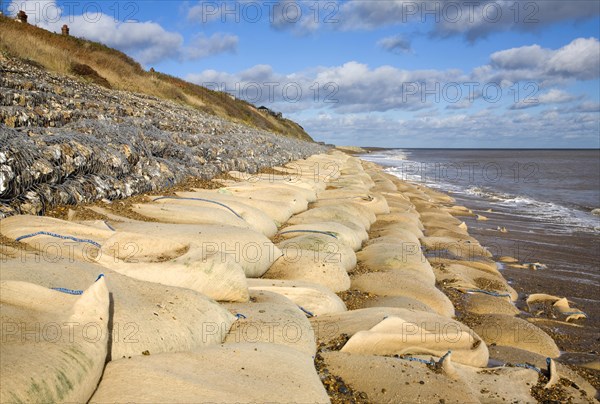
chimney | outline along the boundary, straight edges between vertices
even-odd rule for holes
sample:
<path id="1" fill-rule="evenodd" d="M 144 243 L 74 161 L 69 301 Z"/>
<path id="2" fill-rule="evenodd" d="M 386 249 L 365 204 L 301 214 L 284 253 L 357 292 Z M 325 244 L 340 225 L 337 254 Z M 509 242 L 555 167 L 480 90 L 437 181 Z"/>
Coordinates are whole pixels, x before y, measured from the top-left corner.
<path id="1" fill-rule="evenodd" d="M 28 17 L 26 13 L 22 10 L 20 10 L 17 15 L 17 20 L 22 23 L 27 23 Z"/>
<path id="2" fill-rule="evenodd" d="M 69 28 L 65 23 L 62 27 L 61 32 L 62 30 L 62 35 L 67 36 L 69 36 L 70 29 Z"/>

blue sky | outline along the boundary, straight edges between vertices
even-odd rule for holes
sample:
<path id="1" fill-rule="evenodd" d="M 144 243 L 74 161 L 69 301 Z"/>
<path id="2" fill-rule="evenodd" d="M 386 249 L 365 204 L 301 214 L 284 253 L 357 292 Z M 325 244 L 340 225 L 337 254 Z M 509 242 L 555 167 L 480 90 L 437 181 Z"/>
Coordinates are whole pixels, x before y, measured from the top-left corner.
<path id="1" fill-rule="evenodd" d="M 222 89 L 256 104 L 267 106 L 300 123 L 315 139 L 333 143 L 396 147 L 600 147 L 600 2 L 595 0 L 553 1 L 478 0 L 474 1 L 410 0 L 236 1 L 99 1 L 14 0 L 1 2 L 5 14 L 24 7 L 33 23 L 56 32 L 66 22 L 74 35 L 100 41 L 126 52 L 144 65 L 213 88 Z"/>

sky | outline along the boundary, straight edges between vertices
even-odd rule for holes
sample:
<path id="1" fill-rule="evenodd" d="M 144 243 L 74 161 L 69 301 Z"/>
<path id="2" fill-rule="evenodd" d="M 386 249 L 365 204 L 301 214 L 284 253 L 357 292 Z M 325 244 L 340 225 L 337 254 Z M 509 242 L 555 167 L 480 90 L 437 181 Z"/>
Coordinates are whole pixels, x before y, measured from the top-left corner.
<path id="1" fill-rule="evenodd" d="M 356 0 L 174 1 L 0 0 L 0 7 L 5 14 L 15 14 L 20 8 L 28 12 L 29 22 L 58 33 L 65 22 L 73 35 L 98 41 L 127 53 L 143 65 L 216 90 L 225 91 L 259 106 L 264 105 L 301 124 L 315 140 L 342 145 L 393 147 L 480 148 L 600 148 L 600 1 L 596 0 Z"/>

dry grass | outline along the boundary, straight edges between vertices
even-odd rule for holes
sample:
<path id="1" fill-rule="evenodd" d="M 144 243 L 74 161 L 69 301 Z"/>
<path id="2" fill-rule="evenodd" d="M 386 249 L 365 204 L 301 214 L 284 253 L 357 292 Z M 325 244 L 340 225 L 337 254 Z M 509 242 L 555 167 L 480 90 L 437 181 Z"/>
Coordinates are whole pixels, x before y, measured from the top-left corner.
<path id="1" fill-rule="evenodd" d="M 121 52 L 101 44 L 72 36 L 63 36 L 26 24 L 22 24 L 4 16 L 0 16 L 0 51 L 6 52 L 12 56 L 42 67 L 49 71 L 74 77 L 81 77 L 73 72 L 72 65 L 87 65 L 98 74 L 94 78 L 94 82 L 105 82 L 114 89 L 141 93 L 185 104 L 207 113 L 262 129 L 301 139 L 312 140 L 298 124 L 286 119 L 280 119 L 262 114 L 252 105 L 244 101 L 231 99 L 228 95 L 202 87 L 163 73 L 145 71 L 140 64 Z"/>

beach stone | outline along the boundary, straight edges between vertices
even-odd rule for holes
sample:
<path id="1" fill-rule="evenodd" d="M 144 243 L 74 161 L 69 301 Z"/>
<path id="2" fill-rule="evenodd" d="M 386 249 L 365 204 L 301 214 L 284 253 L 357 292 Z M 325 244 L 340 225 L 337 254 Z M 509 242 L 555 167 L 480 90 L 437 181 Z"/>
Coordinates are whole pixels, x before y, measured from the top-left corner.
<path id="1" fill-rule="evenodd" d="M 264 291 L 252 291 L 250 295 L 250 302 L 244 303 L 224 303 L 223 307 L 227 309 L 238 318 L 229 331 L 225 339 L 225 344 L 240 343 L 263 343 L 280 344 L 293 348 L 310 355 L 314 355 L 316 351 L 315 336 L 310 323 L 305 314 L 294 302 L 280 294 Z"/>
<path id="2" fill-rule="evenodd" d="M 88 402 L 102 374 L 107 353 L 109 310 L 109 293 L 104 278 L 100 278 L 85 290 L 80 297 L 25 282 L 4 280 L 0 282 L 0 319 L 2 323 L 2 342 L 0 352 L 2 358 L 0 400 L 4 402 Z"/>
<path id="3" fill-rule="evenodd" d="M 487 314 L 489 315 L 479 316 L 476 321 L 472 324 L 472 328 L 488 345 L 492 344 L 517 348 L 532 352 L 552 358 L 556 358 L 560 356 L 560 352 L 556 344 L 551 337 L 538 327 L 522 319 L 507 315 L 497 314 Z"/>
<path id="4" fill-rule="evenodd" d="M 288 402 L 292 396 L 294 401 L 316 403 L 329 403 L 329 398 L 315 370 L 312 357 L 295 349 L 278 344 L 240 343 L 211 347 L 190 352 L 168 353 L 124 359 L 108 363 L 98 388 L 91 399 L 90 403 L 121 402 L 152 403 L 172 402 L 175 396 L 178 402 L 196 402 L 200 399 L 205 402 L 230 402 L 243 403 L 266 402 Z"/>
<path id="5" fill-rule="evenodd" d="M 400 271 L 388 271 L 384 272 L 370 273 L 359 275 L 352 279 L 351 288 L 360 290 L 382 296 L 399 296 L 411 298 L 421 302 L 429 306 L 437 313 L 448 318 L 454 316 L 454 307 L 446 295 L 432 285 L 416 280 L 409 274 L 404 273 Z"/>

